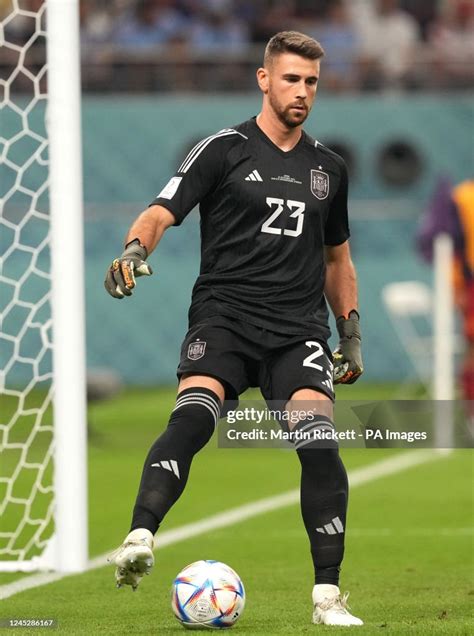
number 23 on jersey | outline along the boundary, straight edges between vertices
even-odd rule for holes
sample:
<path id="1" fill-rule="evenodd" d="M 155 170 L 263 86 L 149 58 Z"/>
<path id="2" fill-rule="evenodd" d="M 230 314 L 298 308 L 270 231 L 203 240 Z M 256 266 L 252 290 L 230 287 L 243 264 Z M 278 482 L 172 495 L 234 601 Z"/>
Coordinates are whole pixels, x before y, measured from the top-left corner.
<path id="1" fill-rule="evenodd" d="M 271 215 L 262 223 L 261 231 L 269 234 L 284 235 L 296 237 L 302 234 L 304 219 L 305 203 L 300 201 L 288 200 L 272 197 L 266 197 L 266 203 L 273 211 Z M 272 225 L 285 209 L 285 202 L 287 207 L 291 212 L 289 219 L 296 219 L 296 224 L 292 227 L 284 228 L 276 227 Z"/>

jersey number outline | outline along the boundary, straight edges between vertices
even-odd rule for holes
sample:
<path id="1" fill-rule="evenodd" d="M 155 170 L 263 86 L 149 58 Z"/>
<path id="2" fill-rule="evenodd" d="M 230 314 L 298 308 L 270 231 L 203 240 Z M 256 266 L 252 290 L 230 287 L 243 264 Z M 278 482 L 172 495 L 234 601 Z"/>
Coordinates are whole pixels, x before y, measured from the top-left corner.
<path id="1" fill-rule="evenodd" d="M 314 368 L 318 371 L 324 372 L 324 367 L 314 362 L 315 359 L 325 355 L 325 353 L 320 343 L 316 341 L 306 341 L 304 344 L 310 348 L 316 347 L 316 351 L 315 351 L 305 358 L 303 362 L 303 366 Z M 326 369 L 326 373 L 327 379 L 323 380 L 322 383 L 324 385 L 333 393 L 334 392 L 333 383 L 333 377 L 332 364 L 329 360 L 330 369 Z"/>
<path id="2" fill-rule="evenodd" d="M 302 232 L 304 219 L 305 203 L 300 201 L 291 200 L 287 200 L 286 203 L 287 208 L 291 211 L 290 218 L 295 218 L 297 222 L 295 229 L 281 228 L 273 227 L 272 224 L 280 215 L 283 212 L 286 200 L 273 197 L 267 197 L 266 202 L 270 208 L 277 207 L 266 221 L 262 224 L 261 231 L 269 234 L 284 235 L 295 237 L 299 236 Z"/>
<path id="3" fill-rule="evenodd" d="M 317 364 L 314 360 L 324 355 L 324 351 L 321 344 L 315 341 L 306 341 L 305 345 L 311 348 L 316 347 L 316 351 L 312 353 L 303 360 L 303 366 L 310 367 L 315 369 L 319 371 L 323 371 L 323 366 Z"/>

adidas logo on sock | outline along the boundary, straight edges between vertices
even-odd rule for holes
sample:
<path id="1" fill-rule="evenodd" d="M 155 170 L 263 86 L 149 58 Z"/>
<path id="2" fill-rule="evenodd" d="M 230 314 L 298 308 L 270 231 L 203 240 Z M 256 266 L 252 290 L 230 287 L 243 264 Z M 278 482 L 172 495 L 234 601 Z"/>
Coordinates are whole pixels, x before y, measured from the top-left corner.
<path id="1" fill-rule="evenodd" d="M 316 528 L 316 531 L 323 534 L 327 534 L 331 535 L 344 533 L 344 528 L 342 522 L 338 516 L 333 518 L 331 522 L 321 527 Z"/>
<path id="2" fill-rule="evenodd" d="M 162 468 L 169 471 L 174 473 L 179 480 L 180 476 L 180 475 L 177 462 L 174 460 L 162 460 L 161 462 L 157 462 L 150 465 L 154 467 Z"/>
<path id="3" fill-rule="evenodd" d="M 255 170 L 249 174 L 245 179 L 245 180 L 250 181 L 258 181 L 262 182 L 263 180 L 258 171 L 256 170 Z"/>

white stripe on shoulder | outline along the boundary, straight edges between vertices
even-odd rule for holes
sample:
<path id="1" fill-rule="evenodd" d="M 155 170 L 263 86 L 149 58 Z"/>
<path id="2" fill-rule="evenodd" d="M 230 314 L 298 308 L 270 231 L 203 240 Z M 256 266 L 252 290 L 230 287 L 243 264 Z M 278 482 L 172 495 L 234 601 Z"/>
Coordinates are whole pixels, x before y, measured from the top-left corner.
<path id="1" fill-rule="evenodd" d="M 205 149 L 210 143 L 216 139 L 236 134 L 235 132 L 227 132 L 215 135 L 205 141 L 194 154 L 194 156 L 188 160 L 185 164 L 179 172 L 186 173 L 199 156 Z"/>
<path id="2" fill-rule="evenodd" d="M 204 139 L 195 146 L 190 152 L 183 163 L 180 167 L 178 172 L 187 172 L 187 171 L 195 160 L 204 149 L 215 139 L 222 137 L 231 135 L 238 134 L 247 139 L 247 137 L 241 133 L 233 129 L 223 129 L 217 133 L 210 136 Z"/>
<path id="3" fill-rule="evenodd" d="M 188 154 L 183 162 L 180 166 L 178 170 L 178 172 L 182 172 L 182 170 L 186 164 L 194 155 L 204 143 L 215 136 L 214 134 L 203 139 L 196 144 L 191 150 Z"/>
<path id="4" fill-rule="evenodd" d="M 218 138 L 236 134 L 241 136 L 246 139 L 249 138 L 239 132 L 233 129 L 223 129 L 217 133 L 206 138 L 200 141 L 189 153 L 184 161 L 178 169 L 178 173 L 186 173 L 197 158 L 212 141 Z"/>

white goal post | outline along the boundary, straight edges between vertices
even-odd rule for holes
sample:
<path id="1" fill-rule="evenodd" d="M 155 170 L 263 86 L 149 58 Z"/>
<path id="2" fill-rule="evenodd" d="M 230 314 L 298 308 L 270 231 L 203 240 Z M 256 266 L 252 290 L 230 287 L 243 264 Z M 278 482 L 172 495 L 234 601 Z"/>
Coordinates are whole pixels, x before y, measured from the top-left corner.
<path id="1" fill-rule="evenodd" d="M 453 402 L 455 398 L 455 366 L 454 362 L 455 346 L 454 304 L 452 283 L 453 243 L 452 237 L 442 232 L 434 239 L 434 296 L 433 319 L 433 370 L 432 393 L 435 404 L 435 444 L 438 449 L 449 449 L 454 447 L 454 406 Z"/>
<path id="2" fill-rule="evenodd" d="M 0 571 L 30 571 L 42 568 L 74 573 L 84 570 L 88 561 L 87 503 L 85 343 L 81 133 L 80 122 L 80 79 L 79 0 L 47 0 L 35 10 L 29 10 L 21 0 L 12 0 L 10 12 L 0 15 L 0 57 L 6 61 L 0 85 L 0 116 L 5 124 L 0 130 L 0 178 L 0 198 L 0 295 L 1 346 L 0 367 Z M 46 61 L 41 59 L 44 38 L 46 42 Z"/>

